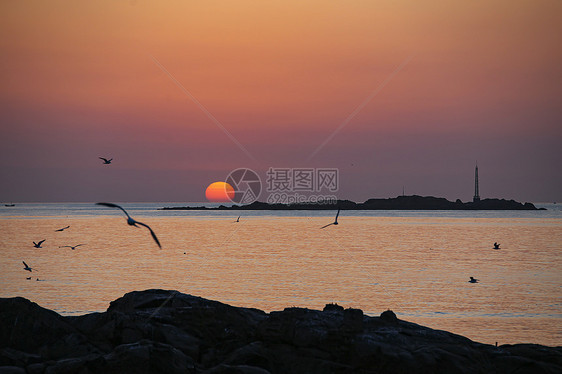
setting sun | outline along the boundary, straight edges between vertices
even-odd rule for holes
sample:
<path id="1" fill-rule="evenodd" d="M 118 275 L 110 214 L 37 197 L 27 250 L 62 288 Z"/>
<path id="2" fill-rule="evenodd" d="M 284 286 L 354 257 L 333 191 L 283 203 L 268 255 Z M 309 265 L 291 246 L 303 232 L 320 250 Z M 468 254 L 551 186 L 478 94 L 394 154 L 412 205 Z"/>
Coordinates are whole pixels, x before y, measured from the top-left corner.
<path id="1" fill-rule="evenodd" d="M 235 195 L 234 188 L 229 184 L 225 182 L 214 182 L 209 185 L 205 191 L 205 195 L 208 201 L 213 202 L 231 202 Z"/>

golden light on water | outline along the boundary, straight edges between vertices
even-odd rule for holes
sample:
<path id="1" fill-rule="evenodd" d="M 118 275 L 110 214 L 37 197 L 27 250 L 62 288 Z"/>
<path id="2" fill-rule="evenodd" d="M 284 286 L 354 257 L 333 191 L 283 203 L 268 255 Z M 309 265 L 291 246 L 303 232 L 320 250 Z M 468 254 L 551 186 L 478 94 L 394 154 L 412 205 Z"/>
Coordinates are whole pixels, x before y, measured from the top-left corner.
<path id="1" fill-rule="evenodd" d="M 254 307 L 269 311 L 295 306 L 321 309 L 326 303 L 335 302 L 346 307 L 362 308 L 366 314 L 377 315 L 388 308 L 394 310 L 399 318 L 464 335 L 474 340 L 491 344 L 525 342 L 559 345 L 562 340 L 560 328 L 560 285 L 562 281 L 562 262 L 556 244 L 562 242 L 562 231 L 559 220 L 468 218 L 340 217 L 340 225 L 320 230 L 332 217 L 268 217 L 244 216 L 236 224 L 234 215 L 228 216 L 141 218 L 154 229 L 162 243 L 163 250 L 158 249 L 147 231 L 127 226 L 122 217 L 17 219 L 0 220 L 3 235 L 0 239 L 2 297 L 22 296 L 60 313 L 82 313 L 105 310 L 111 301 L 130 291 L 152 288 L 172 289 L 238 306 Z M 23 270 L 22 261 L 39 270 L 31 274 Z M 46 239 L 42 249 L 34 249 L 31 241 Z M 59 234 L 51 230 L 69 224 L 71 228 Z M 503 250 L 495 251 L 490 248 L 495 241 L 501 242 Z M 479 284 L 468 284 L 469 275 L 481 279 Z M 75 250 L 58 246 L 85 243 Z"/>

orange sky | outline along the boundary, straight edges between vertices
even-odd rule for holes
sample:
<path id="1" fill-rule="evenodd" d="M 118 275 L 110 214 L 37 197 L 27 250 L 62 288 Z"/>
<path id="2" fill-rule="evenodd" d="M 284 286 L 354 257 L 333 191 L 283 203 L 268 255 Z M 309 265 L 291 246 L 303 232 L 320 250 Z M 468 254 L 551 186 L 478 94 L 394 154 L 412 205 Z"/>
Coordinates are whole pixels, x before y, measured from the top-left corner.
<path id="1" fill-rule="evenodd" d="M 244 166 L 252 168 L 322 166 L 345 168 L 353 162 L 357 170 L 346 170 L 341 197 L 359 200 L 370 197 L 395 195 L 405 183 L 414 193 L 466 198 L 471 195 L 470 180 L 476 158 L 491 178 L 499 172 L 506 173 L 503 182 L 488 180 L 491 195 L 524 199 L 560 199 L 561 176 L 554 177 L 560 161 L 562 76 L 561 28 L 562 3 L 558 1 L 363 1 L 341 2 L 311 1 L 138 1 L 5 1 L 0 3 L 1 127 L 5 144 L 0 166 L 15 177 L 0 184 L 0 191 L 9 200 L 59 199 L 56 180 L 46 181 L 41 194 L 29 184 L 35 169 L 56 168 L 66 179 L 96 167 L 97 156 L 112 155 L 121 161 L 114 166 L 130 172 L 165 173 L 163 179 L 175 184 L 172 170 L 194 175 L 191 185 L 169 189 L 170 196 L 153 196 L 148 188 L 138 199 L 200 200 L 208 183 L 223 179 L 233 168 Z M 259 162 L 249 159 L 154 62 L 153 55 Z M 363 101 L 409 58 L 413 57 L 337 135 L 308 163 L 307 158 Z M 516 192 L 507 188 L 526 176 L 535 181 Z M 126 194 L 117 187 L 116 198 L 128 199 Z M 89 197 L 78 194 L 68 198 L 80 200 Z M 524 159 L 520 147 L 527 147 Z"/>

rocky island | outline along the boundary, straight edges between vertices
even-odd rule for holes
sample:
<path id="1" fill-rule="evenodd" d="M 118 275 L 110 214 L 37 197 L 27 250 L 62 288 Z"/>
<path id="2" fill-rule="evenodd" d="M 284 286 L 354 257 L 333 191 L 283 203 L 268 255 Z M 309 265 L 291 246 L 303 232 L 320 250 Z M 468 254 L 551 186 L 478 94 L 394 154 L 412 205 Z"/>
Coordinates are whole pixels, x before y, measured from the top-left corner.
<path id="1" fill-rule="evenodd" d="M 454 202 L 448 200 L 444 198 L 440 198 L 429 196 L 423 196 L 414 195 L 410 196 L 399 196 L 395 198 L 379 199 L 370 199 L 362 203 L 358 203 L 348 200 L 338 200 L 333 203 L 306 203 L 284 204 L 271 204 L 257 201 L 246 205 L 220 206 L 211 208 L 202 206 L 196 207 L 166 207 L 160 209 L 164 210 L 333 210 L 339 208 L 343 210 L 545 210 L 544 208 L 538 209 L 531 203 L 521 203 L 513 200 L 497 199 L 484 199 L 477 201 L 464 203 L 458 199 Z"/>
<path id="2" fill-rule="evenodd" d="M 183 373 L 240 373 L 244 374 L 305 373 L 518 373 L 562 373 L 562 348 L 527 344 L 493 346 L 475 342 L 465 337 L 425 327 L 398 319 L 392 311 L 385 311 L 378 317 L 365 316 L 360 309 L 344 308 L 336 304 L 327 304 L 322 311 L 294 307 L 268 313 L 256 309 L 236 307 L 174 291 L 148 290 L 131 292 L 112 302 L 106 312 L 75 316 L 62 316 L 21 297 L 0 299 L 0 373 L 81 373 Z"/>

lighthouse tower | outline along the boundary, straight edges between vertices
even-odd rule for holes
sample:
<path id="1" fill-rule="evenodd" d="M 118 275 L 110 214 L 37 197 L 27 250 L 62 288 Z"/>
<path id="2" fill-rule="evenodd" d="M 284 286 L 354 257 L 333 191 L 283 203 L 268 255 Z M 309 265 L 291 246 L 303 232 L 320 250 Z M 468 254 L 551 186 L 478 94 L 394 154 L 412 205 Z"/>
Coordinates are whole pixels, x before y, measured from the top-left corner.
<path id="1" fill-rule="evenodd" d="M 475 174 L 475 191 L 473 199 L 473 202 L 477 202 L 480 201 L 479 189 L 478 174 L 478 167 L 476 163 Z"/>

